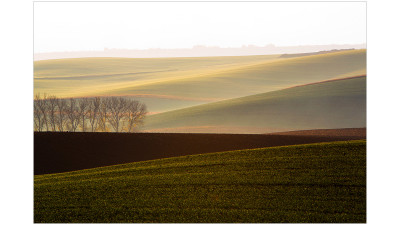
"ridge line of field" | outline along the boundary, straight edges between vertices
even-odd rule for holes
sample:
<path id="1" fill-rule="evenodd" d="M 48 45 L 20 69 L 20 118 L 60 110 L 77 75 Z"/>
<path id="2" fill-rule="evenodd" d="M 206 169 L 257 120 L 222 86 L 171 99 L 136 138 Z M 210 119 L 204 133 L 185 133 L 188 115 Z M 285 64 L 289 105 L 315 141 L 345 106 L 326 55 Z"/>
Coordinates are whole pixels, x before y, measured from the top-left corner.
<path id="1" fill-rule="evenodd" d="M 349 76 L 351 77 L 336 78 L 325 80 L 320 81 L 316 82 L 309 83 L 297 85 L 281 89 L 276 91 L 284 90 L 292 88 L 302 87 L 312 85 L 316 85 L 330 82 L 346 80 L 350 79 L 354 79 L 359 78 L 366 77 L 366 74 L 359 74 L 361 75 Z M 267 91 L 266 93 L 268 93 Z M 244 97 L 246 97 L 245 95 Z"/>

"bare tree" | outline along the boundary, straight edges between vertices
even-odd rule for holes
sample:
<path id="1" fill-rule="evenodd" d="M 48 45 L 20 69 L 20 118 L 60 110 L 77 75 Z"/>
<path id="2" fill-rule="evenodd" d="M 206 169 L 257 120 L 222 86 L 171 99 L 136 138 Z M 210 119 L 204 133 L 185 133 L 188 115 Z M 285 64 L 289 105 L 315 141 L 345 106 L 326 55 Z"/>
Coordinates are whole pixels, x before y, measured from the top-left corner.
<path id="1" fill-rule="evenodd" d="M 41 103 L 40 102 L 41 99 L 40 94 L 36 94 L 34 98 L 34 129 L 37 131 L 41 132 L 43 128 L 44 122 L 43 122 L 44 120 L 42 112 L 40 106 Z"/>
<path id="2" fill-rule="evenodd" d="M 41 117 L 42 118 L 41 122 L 43 127 L 46 126 L 46 131 L 49 131 L 48 122 L 48 115 L 47 117 L 48 106 L 47 95 L 45 94 L 44 93 L 43 98 L 40 98 L 40 94 L 38 95 L 37 104 L 38 110 L 40 111 Z"/>
<path id="3" fill-rule="evenodd" d="M 80 123 L 81 131 L 84 132 L 86 131 L 86 124 L 89 111 L 90 100 L 87 98 L 83 98 L 78 101 L 78 110 L 77 112 L 80 118 Z"/>
<path id="4" fill-rule="evenodd" d="M 48 117 L 48 123 L 50 127 L 52 132 L 56 131 L 56 110 L 58 98 L 55 96 L 49 96 L 47 99 L 47 105 Z"/>
<path id="5" fill-rule="evenodd" d="M 107 124 L 108 118 L 108 107 L 107 107 L 109 99 L 107 98 L 101 98 L 100 101 L 100 103 L 98 115 L 98 129 L 103 132 L 107 132 L 108 130 Z"/>
<path id="6" fill-rule="evenodd" d="M 128 103 L 126 120 L 127 124 L 127 132 L 134 132 L 136 127 L 142 124 L 145 116 L 147 114 L 147 110 L 146 105 L 143 104 L 135 100 L 132 100 Z"/>
<path id="7" fill-rule="evenodd" d="M 110 113 L 109 117 L 108 115 L 108 120 L 111 125 L 114 129 L 115 133 L 120 131 L 120 124 L 124 117 L 126 112 L 127 106 L 128 101 L 125 99 L 121 97 L 112 97 L 108 99 L 107 104 L 108 109 Z"/>
<path id="8" fill-rule="evenodd" d="M 34 118 L 34 131 L 38 131 L 40 132 L 41 130 L 40 125 L 41 120 L 39 119 L 41 119 L 38 112 L 39 110 L 38 105 L 35 99 L 34 102 L 34 116 L 33 114 Z"/>
<path id="9" fill-rule="evenodd" d="M 77 112 L 78 110 L 76 100 L 72 98 L 70 98 L 68 102 L 68 105 L 66 109 L 67 121 L 68 121 L 67 125 L 67 129 L 70 131 L 71 131 L 75 132 L 78 126 L 80 121 L 80 117 L 78 113 Z"/>
<path id="10" fill-rule="evenodd" d="M 91 98 L 89 102 L 88 113 L 89 121 L 91 128 L 91 132 L 92 132 L 96 131 L 99 121 L 99 114 L 101 101 L 99 97 L 94 97 L 96 98 Z"/>
<path id="11" fill-rule="evenodd" d="M 68 105 L 66 99 L 58 99 L 56 103 L 58 109 L 58 113 L 56 117 L 56 122 L 58 130 L 62 132 L 63 131 L 64 131 L 65 124 L 67 119 L 67 115 L 66 112 Z"/>
<path id="12" fill-rule="evenodd" d="M 120 97 L 99 98 L 101 97 L 77 99 L 72 98 L 68 99 L 60 99 L 55 96 L 47 96 L 45 93 L 42 98 L 39 93 L 34 96 L 34 130 L 39 132 L 44 131 L 64 131 L 66 130 L 74 132 L 80 127 L 83 132 L 89 130 L 92 132 L 99 131 L 108 132 L 111 128 L 116 132 L 125 131 L 130 132 L 134 132 L 137 126 L 141 125 L 147 112 L 146 105 L 134 100 L 130 100 Z"/>

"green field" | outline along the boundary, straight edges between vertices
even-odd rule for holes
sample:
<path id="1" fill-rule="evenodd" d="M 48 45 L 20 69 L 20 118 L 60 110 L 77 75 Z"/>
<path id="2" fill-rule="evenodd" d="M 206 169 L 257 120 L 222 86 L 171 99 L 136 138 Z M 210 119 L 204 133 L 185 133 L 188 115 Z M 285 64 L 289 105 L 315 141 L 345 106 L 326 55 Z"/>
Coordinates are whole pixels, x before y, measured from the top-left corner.
<path id="1" fill-rule="evenodd" d="M 56 223 L 60 222 L 99 223 L 133 222 L 174 223 L 180 222 L 193 223 L 215 223 L 219 222 L 252 223 L 284 222 L 288 223 L 315 222 L 322 223 L 327 222 L 366 223 L 366 141 L 361 141 L 339 142 L 244 150 L 170 158 L 98 168 L 66 173 L 35 176 L 34 187 L 34 222 Z"/>
<path id="2" fill-rule="evenodd" d="M 148 116 L 145 121 L 145 125 L 143 129 L 147 131 L 168 132 L 199 132 L 234 133 L 265 133 L 273 131 L 320 129 L 355 127 L 366 127 L 366 76 L 351 78 L 313 84 L 296 87 L 260 94 L 206 104 Z"/>
<path id="3" fill-rule="evenodd" d="M 342 77 L 347 77 L 366 74 L 366 49 L 291 58 L 278 58 L 281 55 L 217 57 L 169 58 L 138 59 L 120 58 L 88 58 L 35 61 L 34 85 L 35 93 L 45 93 L 54 94 L 60 97 L 99 96 L 100 95 L 129 95 L 146 103 L 150 112 L 162 112 L 234 98 L 284 89 L 295 85 L 299 85 Z"/>

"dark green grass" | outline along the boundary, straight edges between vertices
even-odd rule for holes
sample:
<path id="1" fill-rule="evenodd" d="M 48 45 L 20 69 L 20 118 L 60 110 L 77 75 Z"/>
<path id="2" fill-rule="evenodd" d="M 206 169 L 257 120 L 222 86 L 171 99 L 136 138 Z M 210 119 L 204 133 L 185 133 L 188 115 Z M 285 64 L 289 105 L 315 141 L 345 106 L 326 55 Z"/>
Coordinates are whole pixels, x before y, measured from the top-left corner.
<path id="1" fill-rule="evenodd" d="M 35 176 L 34 195 L 34 221 L 51 223 L 60 222 L 97 222 L 101 223 L 120 222 L 169 222 L 206 223 L 231 222 L 240 223 L 275 222 L 298 223 L 327 222 L 366 223 L 366 141 L 349 141 L 318 144 L 314 144 L 235 151 L 163 159 L 57 174 Z"/>

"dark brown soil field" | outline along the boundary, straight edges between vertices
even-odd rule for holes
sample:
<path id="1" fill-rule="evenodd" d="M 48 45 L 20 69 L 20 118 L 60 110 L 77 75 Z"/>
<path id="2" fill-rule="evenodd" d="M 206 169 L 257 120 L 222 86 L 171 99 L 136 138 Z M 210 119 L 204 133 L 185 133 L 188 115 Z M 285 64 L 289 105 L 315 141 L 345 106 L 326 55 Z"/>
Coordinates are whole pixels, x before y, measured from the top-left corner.
<path id="1" fill-rule="evenodd" d="M 312 135 L 256 134 L 196 134 L 162 133 L 86 133 L 78 132 L 74 133 L 70 132 L 34 132 L 34 175 L 64 172 L 118 164 L 187 155 L 234 150 L 278 146 L 324 142 L 363 139 L 366 137 L 342 135 L 342 136 L 333 135 L 317 136 Z"/>

